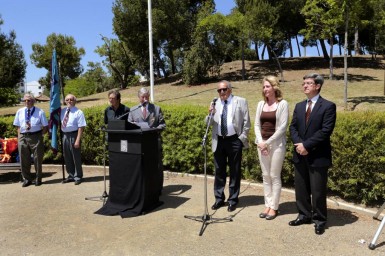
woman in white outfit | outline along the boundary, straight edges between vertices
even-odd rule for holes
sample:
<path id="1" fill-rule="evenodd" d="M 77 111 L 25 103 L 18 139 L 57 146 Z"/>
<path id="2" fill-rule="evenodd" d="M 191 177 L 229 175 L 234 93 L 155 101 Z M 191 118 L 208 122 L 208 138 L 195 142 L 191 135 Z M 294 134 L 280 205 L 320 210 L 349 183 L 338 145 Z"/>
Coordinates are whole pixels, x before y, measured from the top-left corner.
<path id="1" fill-rule="evenodd" d="M 281 177 L 281 173 L 283 162 L 285 158 L 286 148 L 286 131 L 288 123 L 289 109 L 287 101 L 283 100 L 281 91 L 279 87 L 279 82 L 277 78 L 273 76 L 267 76 L 262 81 L 262 95 L 264 99 L 258 103 L 256 112 L 255 123 L 256 143 L 258 147 L 258 154 L 262 171 L 264 192 L 265 210 L 258 217 L 272 220 L 278 215 L 279 201 L 282 186 Z"/>

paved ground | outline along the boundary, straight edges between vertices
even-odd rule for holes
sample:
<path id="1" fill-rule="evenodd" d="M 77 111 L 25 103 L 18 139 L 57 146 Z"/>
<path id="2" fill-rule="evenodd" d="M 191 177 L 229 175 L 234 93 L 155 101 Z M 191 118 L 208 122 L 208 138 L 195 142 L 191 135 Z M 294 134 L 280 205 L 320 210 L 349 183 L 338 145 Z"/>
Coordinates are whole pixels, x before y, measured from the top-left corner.
<path id="1" fill-rule="evenodd" d="M 94 214 L 102 205 L 101 201 L 84 200 L 87 196 L 101 196 L 104 190 L 103 181 L 103 168 L 93 167 L 85 167 L 85 182 L 78 186 L 72 184 L 61 184 L 61 166 L 47 166 L 43 168 L 45 175 L 42 186 L 22 188 L 19 182 L 19 174 L 13 171 L 0 171 L 0 255 L 385 255 L 385 229 L 377 240 L 378 247 L 373 251 L 368 249 L 368 245 L 372 240 L 381 222 L 372 219 L 372 213 L 339 206 L 335 203 L 329 203 L 329 224 L 324 235 L 316 236 L 312 225 L 293 227 L 288 226 L 288 222 L 297 216 L 293 193 L 285 190 L 281 196 L 280 214 L 275 220 L 269 221 L 257 217 L 263 209 L 263 200 L 261 185 L 244 183 L 242 187 L 239 206 L 236 211 L 230 214 L 223 207 L 215 212 L 209 209 L 212 218 L 232 218 L 232 222 L 216 222 L 208 224 L 202 236 L 198 235 L 203 223 L 186 218 L 185 215 L 201 217 L 204 213 L 204 181 L 201 176 L 181 175 L 170 173 L 165 173 L 164 191 L 161 200 L 164 204 L 152 212 L 138 217 L 123 219 L 119 216 L 103 216 Z M 212 193 L 212 178 L 208 178 L 208 202 L 209 208 L 214 201 Z"/>

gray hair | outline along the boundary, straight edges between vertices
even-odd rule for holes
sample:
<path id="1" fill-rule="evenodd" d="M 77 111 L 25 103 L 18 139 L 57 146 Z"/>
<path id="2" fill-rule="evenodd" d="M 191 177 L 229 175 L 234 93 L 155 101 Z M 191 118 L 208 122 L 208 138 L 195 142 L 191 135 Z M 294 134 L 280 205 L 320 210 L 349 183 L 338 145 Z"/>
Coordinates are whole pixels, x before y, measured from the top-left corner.
<path id="1" fill-rule="evenodd" d="M 228 89 L 232 89 L 232 86 L 230 82 L 226 80 L 223 80 L 218 83 L 222 83 L 226 84 L 226 85 Z"/>
<path id="2" fill-rule="evenodd" d="M 23 97 L 23 98 L 27 98 L 31 99 L 34 104 L 36 102 L 36 100 L 33 94 L 31 93 L 25 93 Z"/>
<path id="3" fill-rule="evenodd" d="M 150 94 L 150 93 L 148 89 L 144 87 L 142 87 L 138 92 L 138 97 L 140 97 L 145 94 L 151 95 Z"/>

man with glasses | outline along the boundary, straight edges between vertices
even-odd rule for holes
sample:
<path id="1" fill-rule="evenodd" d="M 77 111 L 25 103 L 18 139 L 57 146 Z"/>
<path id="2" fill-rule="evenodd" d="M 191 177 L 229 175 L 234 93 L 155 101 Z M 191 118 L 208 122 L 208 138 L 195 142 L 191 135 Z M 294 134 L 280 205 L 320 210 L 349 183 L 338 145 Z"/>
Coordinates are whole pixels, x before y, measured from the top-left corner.
<path id="1" fill-rule="evenodd" d="M 63 151 L 66 169 L 68 176 L 62 183 L 74 182 L 75 186 L 81 184 L 83 175 L 81 157 L 81 139 L 86 123 L 84 115 L 82 111 L 76 107 L 76 98 L 73 94 L 68 94 L 65 98 L 65 102 L 67 106 L 61 110 L 61 129 L 63 133 L 63 137 L 62 141 L 63 145 Z"/>
<path id="2" fill-rule="evenodd" d="M 314 73 L 305 75 L 302 87 L 307 99 L 295 105 L 292 121 L 289 128 L 294 147 L 293 160 L 295 172 L 295 189 L 297 209 L 299 213 L 296 219 L 289 222 L 289 226 L 297 226 L 305 224 L 315 223 L 315 234 L 320 235 L 324 234 L 327 217 L 327 172 L 332 163 L 331 144 L 330 140 L 336 121 L 336 105 L 320 96 L 320 93 L 324 80 L 321 75 Z"/>
<path id="3" fill-rule="evenodd" d="M 18 136 L 18 148 L 23 179 L 22 187 L 26 187 L 32 184 L 33 179 L 30 171 L 31 167 L 31 153 L 33 156 L 33 160 L 36 173 L 35 186 L 40 186 L 42 182 L 42 164 L 44 153 L 43 135 L 47 130 L 48 122 L 46 117 L 44 111 L 39 108 L 34 106 L 35 100 L 34 96 L 32 94 L 26 93 L 23 98 L 25 106 L 17 111 L 13 124 L 13 125 L 17 126 Z"/>
<path id="4" fill-rule="evenodd" d="M 210 125 L 213 125 L 212 134 L 212 150 L 214 153 L 215 175 L 214 188 L 215 203 L 211 206 L 212 210 L 216 210 L 225 205 L 225 195 L 224 190 L 226 183 L 227 176 L 226 169 L 228 164 L 230 171 L 229 196 L 227 200 L 228 206 L 228 211 L 231 212 L 235 210 L 238 203 L 238 199 L 240 191 L 242 148 L 248 148 L 248 135 L 250 127 L 250 121 L 248 105 L 246 99 L 232 95 L 232 88 L 230 82 L 226 81 L 221 81 L 218 85 L 217 90 L 220 99 L 215 104 L 211 104 L 209 108 L 209 114 L 206 118 L 206 124 L 211 114 L 212 116 Z"/>

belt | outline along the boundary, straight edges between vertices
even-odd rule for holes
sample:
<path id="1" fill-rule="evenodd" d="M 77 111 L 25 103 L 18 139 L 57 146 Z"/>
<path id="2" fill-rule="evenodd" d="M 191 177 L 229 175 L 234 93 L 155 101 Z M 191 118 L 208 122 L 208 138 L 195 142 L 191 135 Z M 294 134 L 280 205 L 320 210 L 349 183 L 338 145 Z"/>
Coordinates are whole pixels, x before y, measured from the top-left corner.
<path id="1" fill-rule="evenodd" d="M 222 136 L 218 135 L 218 139 L 224 139 L 222 140 L 233 139 L 238 138 L 238 135 L 236 134 L 229 136 Z"/>
<path id="2" fill-rule="evenodd" d="M 78 130 L 74 130 L 76 131 L 67 132 L 63 132 L 63 134 L 73 134 L 78 132 Z"/>
<path id="3" fill-rule="evenodd" d="M 23 135 L 28 135 L 28 136 L 32 135 L 41 134 L 42 130 L 38 130 L 40 131 L 33 132 L 29 132 L 21 133 Z"/>

